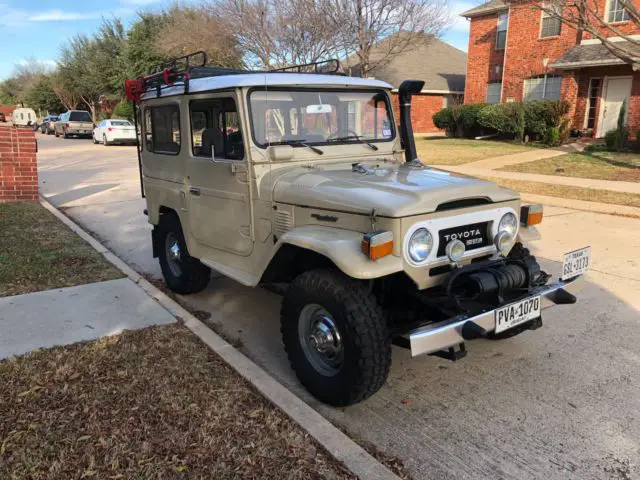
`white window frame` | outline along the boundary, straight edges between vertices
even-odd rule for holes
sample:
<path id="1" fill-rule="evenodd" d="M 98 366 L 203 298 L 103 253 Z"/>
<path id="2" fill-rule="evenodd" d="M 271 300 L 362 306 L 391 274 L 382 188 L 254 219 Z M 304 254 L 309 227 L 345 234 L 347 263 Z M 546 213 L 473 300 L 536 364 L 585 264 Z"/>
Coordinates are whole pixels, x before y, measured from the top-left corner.
<path id="1" fill-rule="evenodd" d="M 619 0 L 607 0 L 606 3 L 605 13 L 605 17 L 606 23 L 613 24 L 617 24 L 629 22 L 631 20 L 630 15 L 626 9 L 620 5 Z M 624 12 L 622 20 L 615 20 L 615 12 Z M 614 12 L 614 20 L 610 20 L 610 15 Z M 617 5 L 618 7 L 616 10 L 611 8 Z"/>
<path id="2" fill-rule="evenodd" d="M 539 39 L 545 39 L 556 38 L 560 36 L 562 29 L 562 22 L 556 17 L 542 10 L 541 13 Z M 549 18 L 553 19 L 557 19 L 559 23 L 559 30 L 557 34 L 547 36 L 543 36 L 544 26 L 544 20 Z M 552 9 L 554 7 L 545 2 L 543 5 L 543 8 Z M 559 14 L 561 15 L 562 11 L 562 7 L 557 7 L 553 10 L 560 10 Z"/>
<path id="3" fill-rule="evenodd" d="M 506 50 L 507 38 L 508 27 L 509 21 L 509 11 L 502 13 L 501 12 L 498 16 L 496 34 L 495 50 L 502 51 Z M 505 39 L 503 47 L 498 47 L 498 43 L 500 36 L 499 34 L 504 31 L 505 33 Z M 501 18 L 506 17 L 504 24 L 504 29 L 500 31 L 501 22 Z"/>
<path id="4" fill-rule="evenodd" d="M 594 80 L 600 80 L 600 107 L 602 104 L 602 96 L 604 84 L 604 77 L 592 77 L 589 81 L 587 95 L 587 99 L 585 112 L 585 116 L 583 124 L 583 129 L 587 129 L 588 127 L 589 112 L 591 105 L 591 96 L 592 84 Z M 599 109 L 597 109 L 595 113 L 595 117 L 593 130 L 595 131 L 597 129 L 599 120 Z"/>
<path id="5" fill-rule="evenodd" d="M 502 99 L 502 82 L 493 82 L 487 84 L 486 91 L 485 99 L 486 103 L 491 104 L 497 104 L 501 103 Z M 496 86 L 499 85 L 500 91 L 497 101 L 493 102 L 488 100 L 490 96 L 489 93 L 489 88 L 492 86 Z M 493 98 L 496 95 L 492 95 Z"/>
<path id="6" fill-rule="evenodd" d="M 529 78 L 523 80 L 523 87 L 522 97 L 523 101 L 550 100 L 561 100 L 561 93 L 562 81 L 563 77 L 558 75 L 548 75 L 546 76 L 541 76 Z M 542 82 L 542 94 L 540 98 L 527 98 L 527 82 L 532 82 L 537 81 Z M 550 90 L 548 89 L 549 81 L 550 80 L 554 81 L 552 82 L 558 81 L 558 98 L 547 98 L 547 95 Z M 529 88 L 530 92 L 535 90 L 535 86 L 533 89 Z"/>

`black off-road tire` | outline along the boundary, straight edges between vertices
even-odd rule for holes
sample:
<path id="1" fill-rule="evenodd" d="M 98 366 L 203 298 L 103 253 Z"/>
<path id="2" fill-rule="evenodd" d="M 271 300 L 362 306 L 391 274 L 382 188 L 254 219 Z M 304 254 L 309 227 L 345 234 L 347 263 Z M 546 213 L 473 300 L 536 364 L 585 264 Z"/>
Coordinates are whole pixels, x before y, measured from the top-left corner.
<path id="1" fill-rule="evenodd" d="M 285 293 L 281 309 L 281 330 L 284 346 L 292 367 L 303 386 L 315 397 L 325 403 L 335 406 L 348 406 L 362 401 L 376 393 L 386 381 L 391 365 L 391 341 L 385 317 L 375 298 L 363 284 L 349 278 L 340 272 L 331 270 L 314 270 L 303 273 L 294 280 Z M 344 357 L 338 372 L 332 376 L 328 376 L 317 370 L 307 358 L 299 334 L 300 312 L 308 304 L 318 304 L 331 314 L 339 331 L 344 347 Z"/>
<path id="2" fill-rule="evenodd" d="M 186 243 L 180 221 L 176 214 L 170 213 L 162 215 L 160 223 L 157 228 L 156 238 L 160 265 L 167 286 L 173 291 L 180 294 L 191 294 L 200 292 L 206 288 L 210 280 L 211 274 L 210 268 L 203 264 L 198 260 L 189 255 Z M 168 253 L 164 243 L 169 234 L 172 234 L 178 242 L 181 253 L 180 263 L 181 275 L 175 275 L 169 265 Z"/>

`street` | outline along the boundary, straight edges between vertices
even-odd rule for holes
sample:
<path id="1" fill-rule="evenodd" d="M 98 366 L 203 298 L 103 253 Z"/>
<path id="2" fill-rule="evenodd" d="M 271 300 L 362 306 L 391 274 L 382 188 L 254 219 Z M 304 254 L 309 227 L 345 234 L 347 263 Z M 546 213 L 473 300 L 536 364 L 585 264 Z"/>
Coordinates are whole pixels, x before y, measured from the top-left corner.
<path id="1" fill-rule="evenodd" d="M 280 296 L 261 289 L 251 289 L 216 275 L 205 292 L 182 299 L 214 329 L 239 343 L 242 351 L 334 423 L 344 428 L 353 438 L 375 444 L 380 450 L 400 458 L 417 479 L 640 479 L 640 356 L 636 351 L 640 342 L 640 261 L 636 252 L 640 249 L 640 220 L 553 207 L 547 207 L 540 231 L 543 239 L 529 246 L 547 271 L 558 277 L 563 253 L 587 245 L 592 245 L 592 269 L 576 304 L 545 311 L 544 328 L 500 342 L 477 340 L 467 344 L 468 356 L 455 364 L 429 355 L 412 359 L 407 351 L 394 348 L 392 369 L 387 383 L 373 398 L 352 407 L 335 409 L 316 402 L 298 383 L 289 366 L 280 340 L 279 319 Z M 88 139 L 59 139 L 38 134 L 40 191 L 52 203 L 92 233 L 137 271 L 160 280 L 160 267 L 151 254 L 150 227 L 143 213 L 145 202 L 141 199 L 135 147 L 93 145 Z"/>

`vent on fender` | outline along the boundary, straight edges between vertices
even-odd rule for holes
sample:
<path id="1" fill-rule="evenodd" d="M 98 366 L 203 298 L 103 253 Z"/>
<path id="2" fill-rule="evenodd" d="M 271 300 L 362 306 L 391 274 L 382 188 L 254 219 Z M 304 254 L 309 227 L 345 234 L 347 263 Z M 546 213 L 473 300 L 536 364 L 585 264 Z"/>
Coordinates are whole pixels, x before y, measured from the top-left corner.
<path id="1" fill-rule="evenodd" d="M 279 210 L 276 211 L 274 216 L 275 226 L 275 235 L 279 236 L 285 233 L 293 228 L 293 221 L 291 212 Z"/>
<path id="2" fill-rule="evenodd" d="M 452 201 L 444 203 L 438 205 L 435 211 L 444 211 L 456 209 L 466 208 L 475 206 L 488 204 L 492 202 L 485 198 L 470 198 L 468 199 L 464 199 Z"/>

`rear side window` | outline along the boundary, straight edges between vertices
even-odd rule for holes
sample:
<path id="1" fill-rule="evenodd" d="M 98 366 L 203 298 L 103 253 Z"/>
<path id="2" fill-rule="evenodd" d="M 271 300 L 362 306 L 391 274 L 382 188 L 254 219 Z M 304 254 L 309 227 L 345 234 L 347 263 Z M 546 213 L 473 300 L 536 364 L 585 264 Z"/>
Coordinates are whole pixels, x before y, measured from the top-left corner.
<path id="1" fill-rule="evenodd" d="M 69 117 L 69 121 L 84 122 L 90 122 L 93 120 L 88 112 L 72 112 Z"/>
<path id="2" fill-rule="evenodd" d="M 180 151 L 181 140 L 179 110 L 178 106 L 172 105 L 167 106 L 151 107 L 145 109 L 144 116 L 145 144 L 147 151 L 164 154 L 177 155 Z"/>

